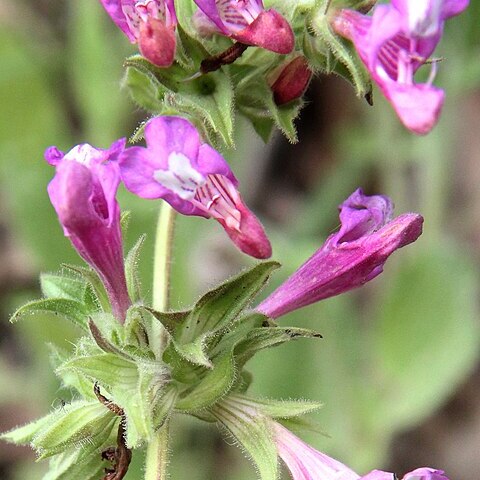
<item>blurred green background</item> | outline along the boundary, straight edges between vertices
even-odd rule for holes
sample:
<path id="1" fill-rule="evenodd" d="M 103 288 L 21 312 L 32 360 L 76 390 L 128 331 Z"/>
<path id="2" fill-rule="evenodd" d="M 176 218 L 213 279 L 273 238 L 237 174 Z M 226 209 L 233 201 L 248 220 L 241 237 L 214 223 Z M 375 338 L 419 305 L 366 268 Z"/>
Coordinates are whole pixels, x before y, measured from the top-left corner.
<path id="1" fill-rule="evenodd" d="M 480 237 L 480 4 L 474 1 L 467 12 L 447 25 L 445 37 L 435 55 L 444 57 L 436 83 L 448 92 L 441 122 L 428 137 L 416 138 L 402 128 L 390 107 L 377 92 L 373 109 L 355 97 L 352 89 L 339 78 L 316 77 L 307 94 L 308 104 L 298 123 L 300 143 L 292 146 L 278 135 L 266 147 L 241 118 L 237 120 L 237 150 L 227 153 L 241 181 L 241 190 L 248 203 L 261 215 L 274 244 L 274 257 L 285 266 L 268 287 L 272 288 L 309 257 L 338 223 L 336 206 L 360 185 L 369 193 L 386 193 L 394 199 L 398 213 L 411 210 L 425 215 L 425 232 L 418 242 L 393 256 L 382 275 L 362 289 L 296 312 L 280 321 L 321 330 L 325 339 L 315 342 L 304 340 L 262 353 L 249 365 L 255 379 L 252 391 L 263 396 L 310 398 L 326 403 L 315 419 L 322 433 L 302 433 L 303 438 L 362 473 L 376 467 L 403 472 L 425 464 L 442 468 L 455 480 L 477 479 L 480 468 L 480 402 L 478 269 Z M 52 318 L 9 325 L 8 316 L 23 302 L 39 295 L 37 278 L 40 271 L 57 271 L 62 263 L 80 261 L 63 236 L 45 190 L 54 171 L 43 160 L 43 150 L 52 143 L 66 150 L 83 141 L 104 148 L 121 136 L 129 136 L 143 116 L 121 88 L 122 60 L 135 50 L 109 20 L 98 1 L 0 0 L 0 309 L 0 430 L 6 430 L 43 414 L 71 398 L 50 372 L 48 342 L 70 348 L 79 332 Z M 179 218 L 174 259 L 173 307 L 180 308 L 193 302 L 202 291 L 248 264 L 249 260 L 235 251 L 218 225 L 201 219 Z M 255 470 L 227 438 L 227 444 L 213 428 L 184 416 L 173 423 L 172 478 L 195 480 L 246 480 L 255 478 Z M 122 190 L 120 204 L 133 213 L 126 245 L 128 249 L 142 232 L 149 234 L 142 262 L 145 287 L 150 285 L 153 239 L 158 203 L 138 200 Z M 3 445 L 0 451 L 0 479 L 9 480 L 41 478 L 44 467 L 29 450 Z M 127 479 L 141 478 L 141 455 L 137 455 Z"/>

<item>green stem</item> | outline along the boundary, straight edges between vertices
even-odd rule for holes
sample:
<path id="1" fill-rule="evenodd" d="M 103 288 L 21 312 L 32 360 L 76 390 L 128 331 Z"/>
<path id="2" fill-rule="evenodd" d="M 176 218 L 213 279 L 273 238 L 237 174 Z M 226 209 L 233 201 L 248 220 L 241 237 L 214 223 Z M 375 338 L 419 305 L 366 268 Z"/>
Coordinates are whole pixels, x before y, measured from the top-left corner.
<path id="1" fill-rule="evenodd" d="M 157 225 L 154 254 L 153 279 L 153 294 L 152 305 L 154 309 L 161 311 L 166 311 L 169 307 L 170 279 L 170 271 L 173 241 L 173 237 L 176 213 L 174 209 L 166 202 L 162 202 Z M 167 476 L 168 452 L 168 444 L 169 434 L 168 421 L 161 429 L 157 431 L 147 447 L 145 469 L 145 480 L 165 480 Z M 159 344 L 154 347 L 160 356 L 166 341 L 165 332 L 158 323 L 158 340 Z"/>
<path id="2" fill-rule="evenodd" d="M 145 480 L 165 480 L 167 477 L 168 453 L 169 427 L 167 421 L 161 429 L 156 432 L 154 437 L 149 444 L 147 448 L 145 467 Z"/>
<path id="3" fill-rule="evenodd" d="M 168 309 L 169 300 L 170 278 L 170 271 L 173 237 L 176 213 L 174 209 L 166 202 L 162 202 L 157 226 L 155 243 L 154 258 L 153 285 L 153 308 L 160 311 L 164 311 Z"/>

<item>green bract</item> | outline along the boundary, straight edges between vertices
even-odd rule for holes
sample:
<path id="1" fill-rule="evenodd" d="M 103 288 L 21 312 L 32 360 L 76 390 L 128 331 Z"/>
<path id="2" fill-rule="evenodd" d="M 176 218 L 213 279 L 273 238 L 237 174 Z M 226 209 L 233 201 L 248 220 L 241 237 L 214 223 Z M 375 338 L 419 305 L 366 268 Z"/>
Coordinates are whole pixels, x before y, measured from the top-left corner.
<path id="1" fill-rule="evenodd" d="M 257 399 L 245 395 L 253 378 L 243 367 L 259 351 L 302 337 L 320 337 L 318 333 L 306 329 L 280 327 L 265 315 L 249 310 L 252 302 L 279 264 L 275 262 L 259 263 L 204 294 L 189 311 L 159 312 L 144 304 L 136 271 L 142 237 L 126 258 L 127 279 L 132 297 L 137 303 L 128 310 L 125 323 L 121 325 L 113 316 L 105 304 L 104 292 L 94 272 L 84 267 L 69 267 L 57 273 L 41 275 L 43 298 L 30 303 L 16 311 L 11 321 L 27 316 L 51 314 L 75 322 L 83 333 L 72 353 L 52 347 L 52 363 L 65 388 L 71 389 L 74 396 L 84 398 L 64 405 L 41 419 L 2 435 L 2 439 L 19 444 L 29 444 L 37 451 L 40 458 L 52 457 L 48 479 L 98 478 L 104 468 L 110 465 L 99 456 L 117 447 L 117 429 L 124 428 L 126 449 L 135 449 L 149 443 L 172 415 L 178 413 L 189 414 L 209 422 L 219 422 L 234 436 L 256 464 L 261 479 L 277 479 L 277 454 L 269 426 L 272 418 L 289 418 L 307 413 L 320 407 L 319 403 Z M 230 417 L 226 412 L 232 408 L 247 412 Z M 255 422 L 246 421 L 246 414 L 255 416 Z"/>

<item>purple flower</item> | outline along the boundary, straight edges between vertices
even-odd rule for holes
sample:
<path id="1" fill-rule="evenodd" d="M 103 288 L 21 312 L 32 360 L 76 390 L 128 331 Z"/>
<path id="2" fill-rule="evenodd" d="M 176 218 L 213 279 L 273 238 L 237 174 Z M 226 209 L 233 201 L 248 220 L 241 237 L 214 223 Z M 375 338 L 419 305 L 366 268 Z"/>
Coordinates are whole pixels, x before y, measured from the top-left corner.
<path id="1" fill-rule="evenodd" d="M 128 295 L 125 277 L 120 222 L 120 209 L 115 197 L 120 180 L 118 165 L 115 161 L 125 148 L 125 138 L 113 143 L 108 150 L 97 149 L 88 144 L 78 145 L 65 154 L 54 147 L 48 148 L 45 153 L 46 161 L 56 167 L 56 174 L 48 186 L 48 193 L 64 231 L 65 236 L 69 237 L 73 245 L 84 260 L 96 270 L 104 284 L 111 303 L 113 312 L 119 320 L 124 321 L 126 311 L 131 303 Z"/>
<path id="2" fill-rule="evenodd" d="M 125 150 L 120 158 L 121 176 L 128 190 L 143 198 L 153 199 L 162 198 L 172 205 L 179 212 L 186 215 L 196 215 L 217 220 L 240 250 L 256 258 L 268 258 L 271 254 L 271 246 L 259 221 L 245 205 L 236 187 L 238 183 L 227 163 L 219 153 L 206 143 L 201 143 L 199 134 L 194 126 L 184 118 L 163 116 L 150 119 L 145 128 L 146 147 L 132 147 Z"/>
<path id="3" fill-rule="evenodd" d="M 256 309 L 272 318 L 276 318 L 289 312 L 323 299 L 334 296 L 360 286 L 374 278 L 383 271 L 383 266 L 389 256 L 396 250 L 415 241 L 421 235 L 423 219 L 419 214 L 408 213 L 391 220 L 393 205 L 388 197 L 378 195 L 367 196 L 358 188 L 340 207 L 340 216 L 341 226 L 339 231 L 328 238 L 322 247 L 287 280 L 259 305 Z"/>
<path id="4" fill-rule="evenodd" d="M 194 16 L 194 22 L 200 33 L 207 35 L 214 33 L 219 33 L 245 44 L 261 47 L 280 54 L 287 54 L 293 51 L 295 40 L 293 32 L 287 20 L 274 9 L 264 10 L 263 0 L 194 0 L 200 9 Z"/>
<path id="5" fill-rule="evenodd" d="M 374 470 L 364 476 L 359 475 L 349 468 L 340 462 L 316 450 L 301 440 L 287 429 L 278 423 L 274 423 L 274 435 L 279 455 L 289 470 L 293 480 L 396 480 L 395 474 L 378 470 Z M 403 477 L 403 480 L 450 480 L 445 475 L 443 471 L 437 470 L 431 468 L 423 467 L 408 473 Z"/>
<path id="6" fill-rule="evenodd" d="M 153 64 L 160 67 L 168 67 L 173 63 L 176 46 L 175 29 L 177 22 L 174 4 L 174 0 L 100 0 L 102 4 L 112 19 L 127 36 L 132 43 L 138 43 L 140 52 Z"/>
<path id="7" fill-rule="evenodd" d="M 312 77 L 313 73 L 308 64 L 305 57 L 300 55 L 288 61 L 269 75 L 268 80 L 274 96 L 275 103 L 280 106 L 301 97 L 307 88 Z"/>
<path id="8" fill-rule="evenodd" d="M 332 20 L 332 25 L 335 31 L 353 42 L 358 53 L 373 79 L 394 108 L 401 121 L 409 130 L 420 135 L 427 134 L 437 122 L 444 102 L 444 91 L 432 85 L 436 69 L 436 63 L 432 67 L 432 73 L 426 83 L 415 83 L 414 76 L 417 70 L 425 64 L 440 40 L 445 20 L 463 11 L 468 6 L 468 0 L 392 0 L 391 5 L 377 5 L 371 17 L 352 10 L 344 9 L 336 12 Z"/>

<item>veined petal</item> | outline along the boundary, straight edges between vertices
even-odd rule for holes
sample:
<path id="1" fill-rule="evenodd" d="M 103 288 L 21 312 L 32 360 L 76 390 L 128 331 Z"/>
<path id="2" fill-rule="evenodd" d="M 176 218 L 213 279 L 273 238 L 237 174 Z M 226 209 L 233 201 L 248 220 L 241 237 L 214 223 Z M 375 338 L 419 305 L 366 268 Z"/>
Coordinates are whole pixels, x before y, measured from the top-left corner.
<path id="1" fill-rule="evenodd" d="M 168 67 L 173 63 L 176 47 L 175 29 L 177 22 L 174 4 L 174 0 L 100 0 L 107 12 L 115 23 L 127 36 L 132 43 L 138 43 L 140 51 L 145 58 L 158 67 Z"/>
<path id="2" fill-rule="evenodd" d="M 414 75 L 419 68 L 426 63 L 441 38 L 444 20 L 443 11 L 444 3 L 439 0 L 415 0 L 416 4 L 409 0 L 398 0 L 389 5 L 377 5 L 371 17 L 347 9 L 337 12 L 332 21 L 333 28 L 341 35 L 353 41 L 359 55 L 367 67 L 372 78 L 392 105 L 403 124 L 411 131 L 420 135 L 427 134 L 437 123 L 444 100 L 443 91 L 431 85 L 435 71 L 435 64 L 432 68 L 432 75 L 427 83 L 419 84 L 415 83 Z"/>
<path id="3" fill-rule="evenodd" d="M 261 0 L 194 0 L 204 15 L 195 14 L 194 22 L 200 33 L 208 35 L 215 31 L 209 23 L 213 24 L 220 33 L 248 45 L 257 46 L 282 54 L 292 53 L 295 41 L 292 29 L 286 19 L 274 9 L 265 10 Z"/>
<path id="4" fill-rule="evenodd" d="M 249 255 L 261 259 L 270 258 L 272 251 L 270 243 L 261 224 L 254 214 L 247 208 L 235 186 L 226 176 L 218 175 L 208 175 L 206 183 L 198 188 L 195 195 L 195 203 L 204 210 L 207 215 L 216 219 L 223 227 L 231 239 L 240 250 Z"/>
<path id="5" fill-rule="evenodd" d="M 101 3 L 114 22 L 125 34 L 129 38 L 130 42 L 135 43 L 136 39 L 135 35 L 128 24 L 127 19 L 122 8 L 122 4 L 121 0 L 100 0 Z M 135 0 L 131 0 L 132 6 L 136 3 Z"/>
<path id="6" fill-rule="evenodd" d="M 268 258 L 271 254 L 271 246 L 260 223 L 252 213 L 244 204 L 237 189 L 238 182 L 224 158 L 217 151 L 207 144 L 201 144 L 198 132 L 191 123 L 181 117 L 155 117 L 148 122 L 145 129 L 147 147 L 134 147 L 126 149 L 119 160 L 121 176 L 128 190 L 144 198 L 162 198 L 183 214 L 214 218 L 221 224 L 237 247 L 244 252 L 257 258 Z"/>

